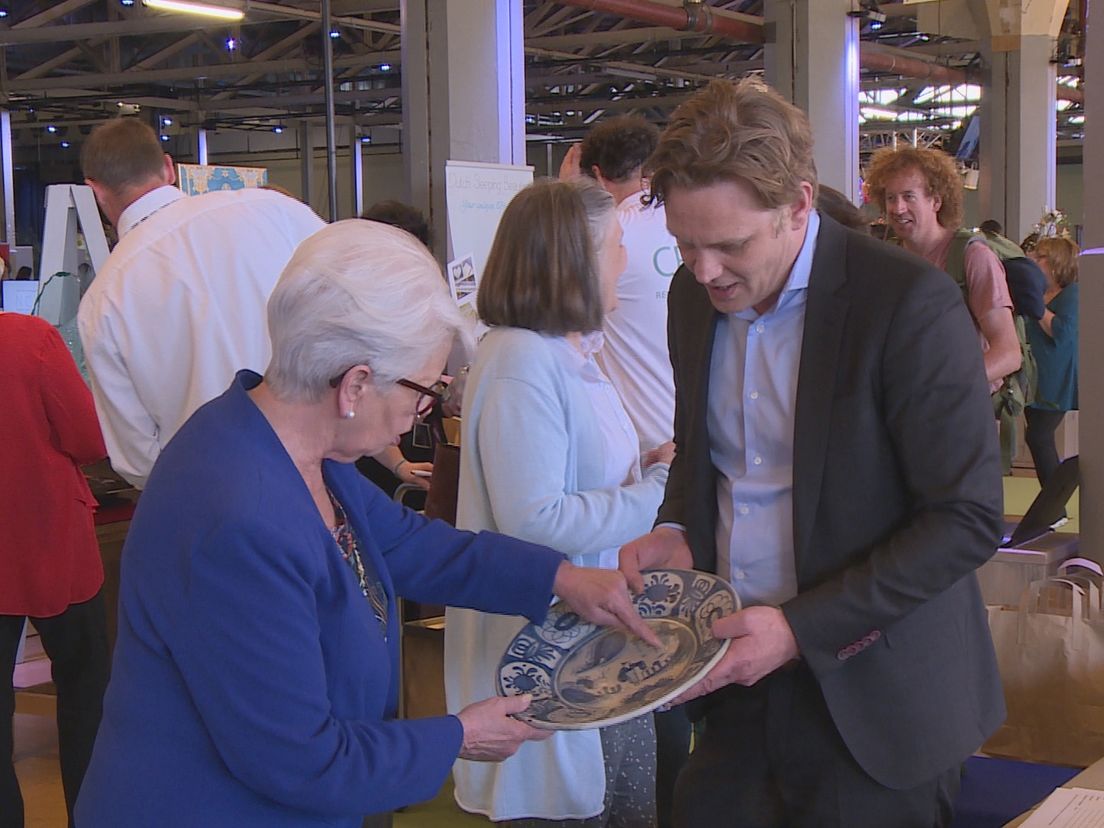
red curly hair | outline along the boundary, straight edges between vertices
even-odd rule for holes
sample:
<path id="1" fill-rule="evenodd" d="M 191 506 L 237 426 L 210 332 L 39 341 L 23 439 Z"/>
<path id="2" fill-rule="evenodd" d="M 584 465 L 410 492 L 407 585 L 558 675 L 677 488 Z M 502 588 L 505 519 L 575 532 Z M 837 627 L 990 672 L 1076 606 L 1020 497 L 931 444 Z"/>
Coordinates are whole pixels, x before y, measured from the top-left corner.
<path id="1" fill-rule="evenodd" d="M 917 170 L 925 179 L 929 196 L 938 196 L 942 202 L 936 218 L 943 228 L 958 229 L 964 218 L 962 180 L 951 157 L 938 149 L 906 147 L 896 150 L 887 148 L 877 151 L 871 159 L 864 185 L 867 201 L 877 204 L 884 214 L 887 181 L 900 174 Z"/>

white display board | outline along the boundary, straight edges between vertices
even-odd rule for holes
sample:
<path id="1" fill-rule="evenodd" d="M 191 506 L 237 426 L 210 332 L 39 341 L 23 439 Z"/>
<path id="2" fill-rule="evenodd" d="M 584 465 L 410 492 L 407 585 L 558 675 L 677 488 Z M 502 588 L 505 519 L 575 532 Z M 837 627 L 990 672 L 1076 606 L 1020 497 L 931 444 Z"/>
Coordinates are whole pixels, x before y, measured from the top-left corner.
<path id="1" fill-rule="evenodd" d="M 457 161 L 446 161 L 446 197 L 448 228 L 450 243 L 449 256 L 471 252 L 476 273 L 482 273 L 501 216 L 513 195 L 533 182 L 533 167 Z"/>
<path id="2" fill-rule="evenodd" d="M 29 315 L 31 314 L 40 283 L 36 280 L 17 281 L 5 280 L 0 283 L 0 289 L 2 289 L 3 305 L 4 310 Z"/>

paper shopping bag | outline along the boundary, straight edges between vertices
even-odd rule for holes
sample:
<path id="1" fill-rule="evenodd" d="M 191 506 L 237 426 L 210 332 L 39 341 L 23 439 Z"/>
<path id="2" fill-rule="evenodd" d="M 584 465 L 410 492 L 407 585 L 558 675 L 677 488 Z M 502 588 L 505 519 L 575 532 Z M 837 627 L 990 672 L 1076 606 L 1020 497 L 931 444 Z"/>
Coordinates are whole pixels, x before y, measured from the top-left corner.
<path id="1" fill-rule="evenodd" d="M 1051 578 L 1029 584 L 1018 607 L 989 607 L 989 620 L 1004 689 L 1008 714 L 1004 724 L 983 747 L 985 753 L 1031 761 L 1085 767 L 1104 756 L 1104 624 L 1100 609 L 1100 592 L 1095 586 L 1073 578 Z"/>

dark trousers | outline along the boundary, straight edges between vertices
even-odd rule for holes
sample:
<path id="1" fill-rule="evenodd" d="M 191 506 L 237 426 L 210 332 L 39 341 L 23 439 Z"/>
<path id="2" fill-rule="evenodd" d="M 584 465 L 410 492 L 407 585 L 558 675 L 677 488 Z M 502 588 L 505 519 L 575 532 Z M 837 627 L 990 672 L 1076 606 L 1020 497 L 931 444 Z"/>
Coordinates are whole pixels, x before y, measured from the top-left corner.
<path id="1" fill-rule="evenodd" d="M 1028 407 L 1025 410 L 1026 424 L 1025 441 L 1030 451 L 1040 485 L 1044 485 L 1058 467 L 1060 462 L 1055 440 L 1055 433 L 1067 412 Z"/>
<path id="2" fill-rule="evenodd" d="M 814 677 L 804 665 L 776 672 L 749 688 L 732 686 L 712 695 L 703 736 L 679 778 L 675 794 L 675 825 L 681 828 L 712 826 L 727 828 L 929 828 L 949 825 L 960 778 L 959 766 L 912 790 L 891 790 L 872 780 L 854 761 L 834 726 Z"/>
<path id="3" fill-rule="evenodd" d="M 673 799 L 676 781 L 689 756 L 692 725 L 687 714 L 686 706 L 682 705 L 654 715 L 656 738 L 656 757 L 657 761 L 656 782 L 656 804 L 659 828 L 672 828 Z"/>
<path id="4" fill-rule="evenodd" d="M 57 722 L 61 776 L 70 825 L 78 792 L 89 762 L 102 711 L 102 701 L 109 674 L 109 660 L 104 602 L 100 592 L 92 600 L 71 606 L 59 616 L 30 619 L 39 634 L 45 651 L 52 663 L 52 676 L 57 692 Z M 24 828 L 23 802 L 14 768 L 13 720 L 16 696 L 11 681 L 24 617 L 0 615 L 0 673 L 8 677 L 0 690 L 0 828 Z"/>
<path id="5" fill-rule="evenodd" d="M 648 715 L 602 728 L 600 732 L 606 781 L 603 811 L 594 817 L 579 819 L 555 820 L 532 818 L 506 820 L 495 824 L 510 828 L 657 828 L 655 809 L 655 734 L 652 716 Z"/>

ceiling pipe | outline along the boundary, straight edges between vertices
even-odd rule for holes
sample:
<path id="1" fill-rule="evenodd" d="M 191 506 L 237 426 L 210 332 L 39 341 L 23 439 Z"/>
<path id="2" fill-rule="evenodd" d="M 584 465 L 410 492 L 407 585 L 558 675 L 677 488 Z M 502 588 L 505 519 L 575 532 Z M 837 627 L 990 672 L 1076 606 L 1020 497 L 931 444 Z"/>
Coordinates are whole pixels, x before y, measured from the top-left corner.
<path id="1" fill-rule="evenodd" d="M 667 6 L 641 0 L 560 0 L 561 4 L 617 15 L 626 18 L 668 27 L 673 29 L 699 32 L 730 37 L 740 42 L 760 44 L 764 41 L 763 26 L 714 14 L 709 6 L 703 3 L 690 2 L 681 7 Z"/>
<path id="2" fill-rule="evenodd" d="M 646 0 L 559 0 L 560 4 L 617 15 L 628 19 L 665 26 L 674 29 L 700 32 L 704 35 L 726 36 L 745 43 L 760 44 L 764 42 L 763 25 L 740 20 L 735 20 L 713 14 L 709 6 L 699 2 L 686 2 L 682 8 L 662 5 Z M 860 66 L 871 71 L 897 74 L 907 77 L 929 80 L 933 83 L 954 85 L 970 82 L 970 76 L 965 70 L 915 58 L 904 57 L 860 47 Z M 1083 104 L 1083 91 L 1058 84 L 1057 98 Z"/>

